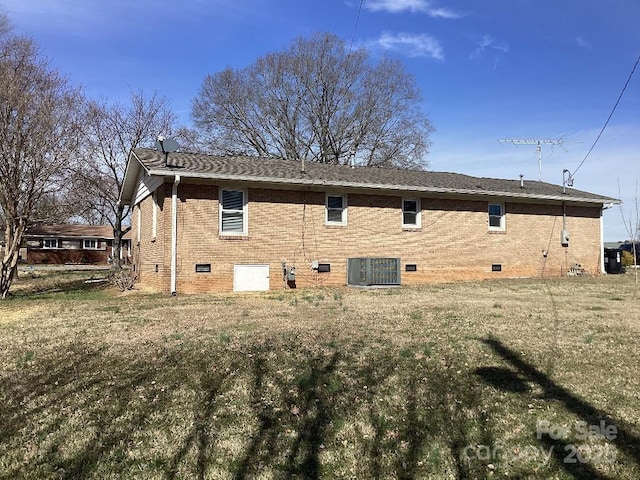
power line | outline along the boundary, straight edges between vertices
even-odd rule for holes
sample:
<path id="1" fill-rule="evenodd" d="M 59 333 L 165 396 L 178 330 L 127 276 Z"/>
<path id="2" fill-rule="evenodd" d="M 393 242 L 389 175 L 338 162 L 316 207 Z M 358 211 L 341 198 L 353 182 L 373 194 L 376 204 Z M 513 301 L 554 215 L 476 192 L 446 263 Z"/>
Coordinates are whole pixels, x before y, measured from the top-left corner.
<path id="1" fill-rule="evenodd" d="M 593 144 L 581 162 L 571 175 L 573 177 L 585 162 L 591 153 L 598 142 L 612 117 L 621 99 L 624 94 L 626 89 L 632 78 L 637 67 L 640 62 L 640 55 L 639 55 L 626 82 L 605 123 L 595 140 Z"/>
<path id="2" fill-rule="evenodd" d="M 349 51 L 350 53 L 352 49 L 356 33 L 358 26 L 359 20 L 364 2 L 364 0 L 361 0 L 359 6 L 355 23 L 352 35 Z"/>

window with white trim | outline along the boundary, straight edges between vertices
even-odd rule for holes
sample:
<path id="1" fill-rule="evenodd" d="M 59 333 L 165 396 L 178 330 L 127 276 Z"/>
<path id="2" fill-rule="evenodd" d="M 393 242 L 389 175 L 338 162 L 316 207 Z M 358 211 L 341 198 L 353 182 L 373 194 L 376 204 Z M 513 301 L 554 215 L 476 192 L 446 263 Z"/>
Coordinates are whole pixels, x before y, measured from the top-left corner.
<path id="1" fill-rule="evenodd" d="M 98 249 L 99 244 L 97 239 L 84 239 L 83 242 L 83 249 Z"/>
<path id="2" fill-rule="evenodd" d="M 403 214 L 402 227 L 405 228 L 421 228 L 421 217 L 420 213 L 421 209 L 420 199 L 402 198 L 402 216 Z"/>
<path id="3" fill-rule="evenodd" d="M 505 231 L 505 225 L 504 204 L 500 203 L 489 203 L 488 206 L 488 220 L 489 230 L 496 231 Z"/>
<path id="4" fill-rule="evenodd" d="M 247 235 L 247 194 L 246 190 L 228 189 L 221 189 L 220 194 L 220 199 L 219 232 L 223 235 Z"/>
<path id="5" fill-rule="evenodd" d="M 325 223 L 328 225 L 347 225 L 347 195 L 338 195 L 326 194 L 326 208 Z"/>
<path id="6" fill-rule="evenodd" d="M 43 240 L 43 249 L 55 249 L 59 248 L 59 239 L 55 238 L 46 238 L 44 239 Z"/>

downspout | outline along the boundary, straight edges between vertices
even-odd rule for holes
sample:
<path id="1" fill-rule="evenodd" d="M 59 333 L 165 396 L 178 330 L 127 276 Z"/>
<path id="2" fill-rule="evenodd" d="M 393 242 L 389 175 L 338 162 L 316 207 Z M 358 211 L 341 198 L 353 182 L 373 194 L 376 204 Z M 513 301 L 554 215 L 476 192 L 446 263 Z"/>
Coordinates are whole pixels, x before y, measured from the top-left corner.
<path id="1" fill-rule="evenodd" d="M 603 213 L 605 208 L 604 204 L 600 212 L 600 273 L 602 274 L 606 273 L 605 269 L 604 252 L 604 230 Z"/>
<path id="2" fill-rule="evenodd" d="M 604 219 L 603 214 L 605 210 L 613 207 L 613 204 L 603 204 L 600 213 L 600 270 L 602 274 L 606 273 L 605 265 L 604 252 Z"/>
<path id="3" fill-rule="evenodd" d="M 177 192 L 180 181 L 180 175 L 175 175 L 172 187 L 172 214 L 171 245 L 171 263 L 170 270 L 171 274 L 170 287 L 171 295 L 174 296 L 177 294 L 177 277 L 176 273 L 177 265 L 177 228 L 178 224 L 177 219 Z"/>

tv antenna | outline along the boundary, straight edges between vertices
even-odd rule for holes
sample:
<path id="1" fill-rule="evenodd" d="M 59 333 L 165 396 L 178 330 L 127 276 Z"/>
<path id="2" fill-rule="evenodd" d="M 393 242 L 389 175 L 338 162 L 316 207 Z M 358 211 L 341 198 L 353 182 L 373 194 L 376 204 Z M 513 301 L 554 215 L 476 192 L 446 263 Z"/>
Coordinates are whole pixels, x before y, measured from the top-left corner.
<path id="1" fill-rule="evenodd" d="M 541 152 L 542 148 L 542 145 L 558 145 L 562 147 L 566 152 L 567 150 L 564 146 L 565 141 L 564 137 L 567 135 L 563 135 L 563 136 L 556 140 L 530 139 L 503 139 L 497 140 L 501 143 L 511 143 L 517 146 L 520 145 L 536 145 L 536 149 L 538 160 L 539 180 L 542 180 L 542 156 Z"/>
<path id="2" fill-rule="evenodd" d="M 179 147 L 179 143 L 175 140 L 170 138 L 166 138 L 162 135 L 158 135 L 156 143 L 156 149 L 161 152 L 165 155 L 165 159 L 164 166 L 166 167 L 168 163 L 168 157 L 169 153 L 174 153 Z"/>

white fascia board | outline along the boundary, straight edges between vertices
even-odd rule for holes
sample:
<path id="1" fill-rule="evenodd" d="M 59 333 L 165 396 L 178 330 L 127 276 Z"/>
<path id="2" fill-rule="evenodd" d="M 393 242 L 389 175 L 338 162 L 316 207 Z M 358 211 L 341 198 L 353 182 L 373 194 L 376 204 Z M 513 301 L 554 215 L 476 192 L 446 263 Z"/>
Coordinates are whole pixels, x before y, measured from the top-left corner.
<path id="1" fill-rule="evenodd" d="M 314 186 L 359 189 L 381 190 L 405 192 L 418 192 L 478 196 L 513 198 L 562 201 L 600 205 L 607 203 L 620 204 L 619 199 L 613 202 L 609 199 L 604 199 L 567 196 L 494 191 L 465 189 L 403 185 L 379 184 L 352 182 L 328 181 L 297 179 L 288 179 L 269 177 L 262 177 L 242 175 L 225 175 L 191 172 L 180 172 L 181 177 L 186 178 L 209 179 L 213 180 L 264 183 L 280 185 Z M 148 170 L 149 175 L 165 176 L 174 175 L 176 171 L 164 170 Z"/>
<path id="2" fill-rule="evenodd" d="M 133 149 L 130 154 L 125 172 L 124 179 L 121 191 L 120 190 L 118 201 L 126 205 L 130 205 L 134 201 L 135 195 L 138 189 L 138 183 L 141 170 L 149 174 L 149 171 L 134 152 Z"/>

